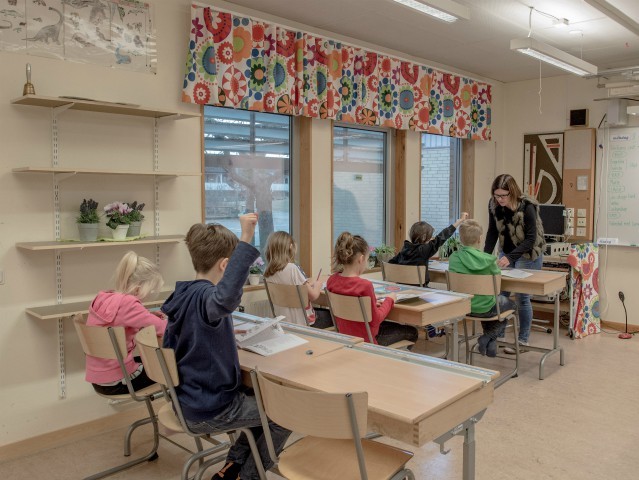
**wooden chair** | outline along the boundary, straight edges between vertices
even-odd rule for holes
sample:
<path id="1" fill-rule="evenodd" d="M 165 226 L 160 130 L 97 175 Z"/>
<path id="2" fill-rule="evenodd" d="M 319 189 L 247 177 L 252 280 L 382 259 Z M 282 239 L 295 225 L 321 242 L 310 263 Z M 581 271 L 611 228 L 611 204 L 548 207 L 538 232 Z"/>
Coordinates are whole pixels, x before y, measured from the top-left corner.
<path id="1" fill-rule="evenodd" d="M 292 480 L 327 480 L 342 479 L 383 480 L 415 479 L 412 471 L 406 468 L 406 464 L 414 455 L 410 452 L 363 438 L 366 434 L 367 424 L 368 396 L 367 392 L 337 393 L 313 392 L 288 387 L 272 381 L 254 369 L 251 374 L 264 431 L 268 432 L 268 419 L 283 427 L 306 436 L 286 448 L 277 459 L 269 432 L 266 436 L 269 452 L 279 471 L 286 478 Z"/>
<path id="2" fill-rule="evenodd" d="M 209 434 L 202 434 L 194 432 L 190 429 L 184 418 L 179 400 L 175 389 L 180 383 L 174 349 L 159 348 L 153 327 L 146 327 L 138 332 L 135 338 L 145 370 L 150 378 L 160 384 L 165 392 L 167 398 L 170 402 L 160 409 L 158 413 L 159 422 L 168 429 L 174 432 L 183 432 L 194 438 L 197 449 L 187 460 L 183 466 L 181 480 L 188 480 L 191 467 L 195 462 L 199 462 L 199 466 L 193 480 L 200 480 L 205 470 L 210 466 L 223 460 L 226 455 L 226 451 L 230 446 L 230 442 L 218 442 L 213 436 L 227 433 L 242 432 L 246 434 L 253 454 L 260 478 L 266 480 L 266 477 L 253 435 L 249 429 L 239 428 L 219 431 Z M 203 448 L 202 439 L 214 445 L 206 449 Z M 214 458 L 204 461 L 204 458 L 217 454 Z"/>
<path id="3" fill-rule="evenodd" d="M 497 310 L 497 315 L 489 318 L 482 318 L 468 314 L 464 319 L 464 332 L 466 339 L 466 361 L 471 364 L 476 345 L 471 349 L 469 345 L 469 341 L 467 325 L 467 321 L 472 321 L 513 320 L 514 332 L 514 343 L 498 342 L 499 345 L 507 345 L 513 347 L 515 351 L 515 368 L 506 375 L 504 375 L 494 384 L 496 388 L 511 378 L 517 377 L 518 373 L 519 361 L 518 322 L 518 317 L 515 310 L 500 311 L 498 295 L 501 290 L 501 275 L 485 275 L 463 274 L 446 271 L 446 277 L 448 290 L 463 293 L 475 295 L 489 295 L 494 296 Z"/>
<path id="4" fill-rule="evenodd" d="M 367 297 L 359 297 L 336 294 L 325 289 L 333 322 L 337 327 L 336 317 L 350 321 L 364 323 L 366 330 L 369 343 L 375 343 L 369 324 L 372 318 L 371 298 Z M 404 349 L 415 344 L 407 340 L 402 340 L 387 346 L 396 349 Z"/>
<path id="5" fill-rule="evenodd" d="M 424 287 L 426 286 L 427 270 L 427 266 L 405 265 L 393 264 L 386 262 L 381 262 L 383 280 L 396 283 Z"/>
<path id="6" fill-rule="evenodd" d="M 123 362 L 127 355 L 126 337 L 124 327 L 113 327 L 87 326 L 82 315 L 78 314 L 73 317 L 73 322 L 85 355 L 111 360 L 117 360 L 122 372 L 124 380 L 130 393 L 115 395 L 107 395 L 96 392 L 100 396 L 113 400 L 128 400 L 132 399 L 137 402 L 143 402 L 147 408 L 148 416 L 131 424 L 125 434 L 124 455 L 129 457 L 131 453 L 131 437 L 135 429 L 143 425 L 152 424 L 153 430 L 153 444 L 150 452 L 139 458 L 90 476 L 85 480 L 95 480 L 129 468 L 144 462 L 154 460 L 158 458 L 157 452 L 160 434 L 158 428 L 157 416 L 153 408 L 152 401 L 165 395 L 159 385 L 152 385 L 136 392 L 133 388 L 130 377 Z M 155 337 L 155 329 L 152 333 Z"/>
<path id="7" fill-rule="evenodd" d="M 306 308 L 309 303 L 308 292 L 306 285 L 290 285 L 273 283 L 265 279 L 264 283 L 267 295 L 272 311 L 273 317 L 276 317 L 275 306 L 286 308 L 293 308 L 302 310 L 306 324 L 309 325 L 309 320 L 306 312 Z"/>

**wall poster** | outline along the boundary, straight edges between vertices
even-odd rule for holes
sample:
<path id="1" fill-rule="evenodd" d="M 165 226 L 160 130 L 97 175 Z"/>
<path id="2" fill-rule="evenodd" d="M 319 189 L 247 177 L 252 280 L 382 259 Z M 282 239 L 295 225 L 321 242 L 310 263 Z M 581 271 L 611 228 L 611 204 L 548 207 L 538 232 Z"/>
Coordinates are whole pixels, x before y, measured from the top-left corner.
<path id="1" fill-rule="evenodd" d="M 157 61 L 156 38 L 154 31 L 153 9 L 150 4 L 140 1 L 118 0 L 0 0 L 0 50 L 19 53 L 24 53 L 146 72 L 155 73 Z"/>
<path id="2" fill-rule="evenodd" d="M 523 192 L 536 199 L 542 204 L 562 204 L 563 172 L 563 159 L 564 133 L 537 134 L 524 134 L 524 179 Z"/>

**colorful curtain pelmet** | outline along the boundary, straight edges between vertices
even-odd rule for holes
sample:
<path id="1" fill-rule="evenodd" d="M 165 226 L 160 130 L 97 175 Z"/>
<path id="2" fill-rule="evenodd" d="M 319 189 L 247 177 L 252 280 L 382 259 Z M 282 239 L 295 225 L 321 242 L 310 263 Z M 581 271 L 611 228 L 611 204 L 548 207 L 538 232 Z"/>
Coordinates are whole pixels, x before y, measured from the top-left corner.
<path id="1" fill-rule="evenodd" d="M 491 139 L 491 85 L 398 59 L 259 20 L 236 15 L 208 7 L 193 4 L 189 48 L 186 64 L 182 98 L 183 102 L 231 107 L 241 109 L 328 119 L 365 125 L 374 125 L 421 131 L 459 138 L 486 140 Z"/>

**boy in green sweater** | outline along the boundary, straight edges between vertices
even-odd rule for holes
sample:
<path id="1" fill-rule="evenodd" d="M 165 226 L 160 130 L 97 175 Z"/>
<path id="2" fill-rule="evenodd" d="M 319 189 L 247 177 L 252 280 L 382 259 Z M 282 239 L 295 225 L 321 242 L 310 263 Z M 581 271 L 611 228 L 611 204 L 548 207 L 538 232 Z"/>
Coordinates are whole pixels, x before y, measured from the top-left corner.
<path id="1" fill-rule="evenodd" d="M 483 252 L 482 227 L 477 221 L 471 219 L 463 221 L 459 227 L 460 240 L 463 246 L 461 250 L 453 253 L 449 259 L 449 271 L 456 273 L 484 275 L 497 275 L 501 274 L 494 255 Z M 480 353 L 489 357 L 495 357 L 497 352 L 497 345 L 496 340 L 505 327 L 506 321 L 491 320 L 493 321 L 481 321 L 483 333 L 478 340 L 478 348 Z M 497 306 L 493 295 L 475 295 L 471 301 L 471 316 L 482 318 L 489 318 L 497 315 Z M 500 312 L 511 310 L 516 310 L 516 304 L 506 296 L 498 295 Z"/>

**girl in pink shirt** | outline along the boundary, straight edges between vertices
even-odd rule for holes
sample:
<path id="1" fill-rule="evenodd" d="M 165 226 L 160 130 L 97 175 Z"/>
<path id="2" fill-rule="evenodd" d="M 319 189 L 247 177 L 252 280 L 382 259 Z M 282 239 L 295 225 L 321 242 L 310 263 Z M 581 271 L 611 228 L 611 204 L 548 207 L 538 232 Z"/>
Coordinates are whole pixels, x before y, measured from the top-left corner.
<path id="1" fill-rule="evenodd" d="M 163 280 L 156 265 L 144 257 L 140 257 L 134 252 L 130 251 L 124 255 L 117 267 L 115 275 L 115 291 L 100 291 L 91 304 L 87 320 L 87 326 L 125 326 L 127 353 L 124 363 L 127 371 L 132 378 L 133 389 L 137 391 L 154 383 L 145 373 L 138 357 L 133 358 L 133 351 L 135 347 L 134 336 L 141 329 L 152 324 L 155 328 L 158 338 L 162 336 L 167 324 L 166 319 L 161 312 L 151 313 L 140 302 L 157 291 L 163 286 Z M 92 383 L 95 390 L 100 394 L 111 395 L 129 393 L 123 378 L 123 373 L 117 361 L 98 358 L 86 355 L 86 380 Z"/>

